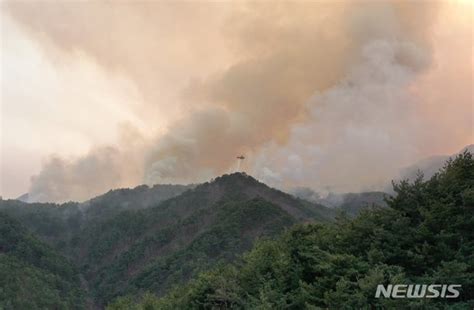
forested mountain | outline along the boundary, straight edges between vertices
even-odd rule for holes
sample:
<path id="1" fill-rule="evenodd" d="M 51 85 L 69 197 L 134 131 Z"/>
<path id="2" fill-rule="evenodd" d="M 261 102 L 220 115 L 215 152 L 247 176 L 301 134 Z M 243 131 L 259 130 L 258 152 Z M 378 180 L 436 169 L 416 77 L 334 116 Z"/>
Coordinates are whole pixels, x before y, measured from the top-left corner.
<path id="1" fill-rule="evenodd" d="M 345 200 L 348 212 L 342 212 L 300 199 L 272 188 L 243 173 L 225 175 L 207 183 L 188 187 L 172 185 L 115 190 L 84 203 L 48 204 L 28 204 L 14 200 L 0 201 L 0 267 L 2 286 L 0 307 L 7 309 L 64 308 L 104 308 L 107 304 L 112 309 L 190 309 L 347 308 L 379 307 L 444 308 L 462 309 L 473 307 L 474 275 L 474 160 L 471 153 L 465 151 L 429 180 L 403 181 L 394 185 L 395 195 L 386 199 L 387 206 L 365 208 L 353 219 L 354 206 L 376 204 L 382 197 L 377 193 L 348 195 Z M 461 297 L 453 301 L 442 299 L 395 300 L 373 298 L 376 285 L 390 283 L 458 283 L 463 285 Z"/>
<path id="2" fill-rule="evenodd" d="M 91 220 L 95 218 L 101 220 L 108 218 L 124 210 L 136 210 L 143 209 L 155 206 L 161 202 L 174 197 L 178 196 L 187 190 L 195 187 L 195 185 L 175 185 L 163 184 L 150 187 L 146 185 L 141 185 L 129 190 L 129 188 L 112 190 L 102 195 L 80 204 L 80 208 L 85 211 L 88 220 Z"/>
<path id="3" fill-rule="evenodd" d="M 84 309 L 84 292 L 81 288 L 78 270 L 59 253 L 33 236 L 17 221 L 0 211 L 0 309 Z"/>
<path id="4" fill-rule="evenodd" d="M 10 215 L 18 220 L 32 232 L 57 249 L 61 249 L 64 254 L 68 254 L 73 239 L 80 235 L 81 231 L 92 224 L 96 224 L 107 220 L 126 210 L 136 210 L 156 206 L 163 201 L 179 195 L 185 191 L 194 187 L 193 185 L 186 186 L 180 185 L 156 185 L 152 187 L 142 185 L 132 189 L 122 189 L 112 190 L 104 194 L 83 203 L 71 202 L 62 204 L 46 203 L 27 203 L 17 200 L 0 200 L 0 211 Z"/>
<path id="5" fill-rule="evenodd" d="M 147 290 L 159 295 L 168 291 L 172 286 L 186 282 L 199 272 L 207 270 L 220 262 L 230 262 L 252 247 L 254 240 L 267 237 L 275 237 L 297 222 L 317 221 L 324 222 L 334 218 L 334 211 L 317 204 L 307 202 L 272 188 L 241 172 L 217 178 L 211 182 L 196 186 L 163 188 L 164 193 L 158 194 L 156 188 L 138 187 L 132 190 L 115 190 L 82 204 L 70 203 L 61 205 L 49 204 L 27 204 L 17 201 L 0 201 L 0 209 L 15 217 L 41 238 L 56 248 L 79 268 L 88 286 L 88 291 L 98 307 L 103 306 L 118 296 L 126 294 L 140 294 Z M 165 194 L 175 197 L 164 200 Z"/>
<path id="6" fill-rule="evenodd" d="M 118 295 L 149 290 L 161 295 L 173 285 L 187 281 L 197 272 L 207 269 L 220 261 L 228 262 L 251 247 L 256 238 L 267 236 L 274 236 L 282 232 L 284 228 L 300 221 L 315 220 L 326 221 L 332 217 L 332 212 L 324 207 L 304 202 L 284 193 L 270 188 L 249 176 L 238 173 L 217 178 L 213 182 L 203 184 L 155 207 L 139 211 L 131 211 L 123 212 L 111 219 L 98 225 L 92 225 L 82 232 L 77 243 L 75 255 L 96 295 L 95 299 L 102 305 Z"/>
<path id="7" fill-rule="evenodd" d="M 472 309 L 474 305 L 474 162 L 472 154 L 466 151 L 453 160 L 449 160 L 443 169 L 427 181 L 418 178 L 412 182 L 404 181 L 394 184 L 395 196 L 387 200 L 388 207 L 365 210 L 356 218 L 339 217 L 333 224 L 300 224 L 285 233 L 277 240 L 265 240 L 258 242 L 254 248 L 233 264 L 223 265 L 201 274 L 188 284 L 177 288 L 161 299 L 149 294 L 143 296 L 141 303 L 135 304 L 133 297 L 123 297 L 111 304 L 109 309 L 319 309 L 363 309 L 367 308 L 414 309 Z M 391 299 L 376 299 L 374 295 L 377 284 L 461 284 L 460 297 L 455 299 L 435 298 Z"/>

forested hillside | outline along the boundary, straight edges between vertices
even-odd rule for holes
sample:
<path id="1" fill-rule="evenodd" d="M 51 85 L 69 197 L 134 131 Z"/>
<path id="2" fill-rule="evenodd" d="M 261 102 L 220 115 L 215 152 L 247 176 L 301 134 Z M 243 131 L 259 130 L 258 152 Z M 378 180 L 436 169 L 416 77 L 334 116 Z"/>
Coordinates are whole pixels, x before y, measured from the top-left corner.
<path id="1" fill-rule="evenodd" d="M 111 191 L 85 203 L 49 204 L 28 204 L 15 200 L 0 201 L 0 268 L 2 285 L 0 307 L 7 309 L 64 308 L 104 308 L 107 304 L 112 309 L 195 309 L 230 308 L 243 309 L 362 308 L 368 305 L 385 307 L 440 308 L 447 306 L 462 309 L 473 307 L 474 275 L 474 161 L 471 153 L 466 152 L 448 163 L 438 174 L 425 181 L 420 177 L 412 182 L 404 181 L 394 184 L 395 196 L 388 198 L 384 207 L 360 208 L 380 198 L 380 193 L 349 195 L 345 206 L 337 211 L 292 196 L 269 187 L 242 173 L 227 175 L 197 186 L 155 186 Z M 452 301 L 442 299 L 394 300 L 373 298 L 376 285 L 390 283 L 462 283 L 461 298 Z"/>
<path id="2" fill-rule="evenodd" d="M 189 187 L 172 186 L 152 188 L 138 187 L 132 190 L 115 190 L 82 204 L 70 203 L 61 205 L 49 204 L 28 204 L 17 201 L 0 201 L 0 209 L 19 220 L 41 239 L 47 242 L 71 260 L 80 269 L 89 296 L 98 307 L 102 307 L 117 297 L 128 294 L 139 295 L 149 290 L 160 296 L 177 284 L 183 284 L 200 272 L 208 270 L 219 263 L 229 263 L 251 248 L 256 239 L 276 237 L 295 223 L 312 221 L 325 222 L 334 218 L 335 212 L 320 205 L 308 202 L 271 188 L 249 176 L 241 173 L 237 173 L 217 178 L 211 182 Z"/>
<path id="3" fill-rule="evenodd" d="M 294 223 L 311 220 L 328 221 L 333 215 L 332 210 L 296 199 L 289 195 L 270 188 L 249 176 L 238 173 L 218 178 L 212 182 L 203 184 L 155 207 L 139 211 L 125 211 L 99 225 L 91 225 L 81 233 L 75 248 L 77 260 L 90 284 L 95 300 L 100 304 L 105 304 L 120 295 L 150 290 L 161 295 L 174 285 L 185 282 L 194 276 L 197 272 L 206 270 L 221 261 L 226 262 L 232 261 L 238 255 L 250 249 L 255 239 L 266 236 L 275 236 Z"/>
<path id="4" fill-rule="evenodd" d="M 78 270 L 56 251 L 33 236 L 19 223 L 0 211 L 0 309 L 84 309 L 84 294 L 81 288 Z"/>
<path id="5" fill-rule="evenodd" d="M 161 202 L 179 195 L 194 186 L 172 185 L 156 185 L 152 187 L 142 185 L 132 189 L 121 189 L 113 190 L 83 203 L 71 202 L 62 204 L 46 203 L 27 203 L 17 200 L 0 200 L 0 210 L 16 219 L 38 237 L 66 255 L 71 254 L 82 231 L 92 225 L 98 225 L 123 211 L 138 210 L 156 206 Z"/>
<path id="6" fill-rule="evenodd" d="M 471 153 L 465 152 L 453 160 L 449 160 L 441 171 L 425 182 L 420 175 L 414 182 L 403 181 L 394 185 L 395 196 L 387 201 L 389 207 L 363 211 L 355 220 L 340 216 L 333 224 L 301 224 L 284 233 L 278 240 L 261 240 L 253 249 L 234 264 L 223 265 L 201 274 L 187 285 L 181 286 L 160 299 L 150 294 L 145 295 L 139 304 L 135 304 L 136 296 L 123 297 L 115 301 L 108 309 L 320 309 L 404 308 L 419 309 L 472 309 L 474 304 L 474 160 Z M 377 284 L 418 284 L 462 284 L 461 297 L 454 299 L 375 299 L 374 295 Z"/>

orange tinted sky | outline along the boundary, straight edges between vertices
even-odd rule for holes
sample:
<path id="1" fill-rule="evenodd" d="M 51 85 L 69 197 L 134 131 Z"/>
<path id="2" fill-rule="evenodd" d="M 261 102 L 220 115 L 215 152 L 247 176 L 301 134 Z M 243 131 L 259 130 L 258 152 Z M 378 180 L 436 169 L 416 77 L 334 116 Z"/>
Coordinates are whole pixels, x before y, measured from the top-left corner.
<path id="1" fill-rule="evenodd" d="M 391 177 L 401 167 L 431 154 L 450 154 L 473 142 L 472 33 L 472 4 L 468 1 L 416 2 L 283 2 L 127 2 L 116 3 L 96 0 L 87 2 L 69 1 L 2 2 L 1 11 L 2 40 L 1 97 L 1 174 L 0 195 L 13 198 L 29 190 L 48 200 L 85 199 L 110 188 L 147 183 L 200 181 L 234 169 L 236 154 L 248 154 L 245 170 L 268 182 L 277 179 L 288 185 L 322 186 L 329 185 L 338 190 L 356 190 L 371 188 Z M 314 167 L 312 174 L 294 172 L 305 167 Z"/>

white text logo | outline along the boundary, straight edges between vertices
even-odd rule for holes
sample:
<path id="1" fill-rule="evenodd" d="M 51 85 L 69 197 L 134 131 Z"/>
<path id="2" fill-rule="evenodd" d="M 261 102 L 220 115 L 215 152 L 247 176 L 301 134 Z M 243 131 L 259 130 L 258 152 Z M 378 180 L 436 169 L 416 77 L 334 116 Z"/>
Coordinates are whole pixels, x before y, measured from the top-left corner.
<path id="1" fill-rule="evenodd" d="M 459 297 L 460 293 L 458 289 L 462 286 L 458 284 L 398 284 L 390 284 L 386 285 L 379 284 L 376 291 L 375 296 L 377 298 L 446 298 L 455 298 Z"/>

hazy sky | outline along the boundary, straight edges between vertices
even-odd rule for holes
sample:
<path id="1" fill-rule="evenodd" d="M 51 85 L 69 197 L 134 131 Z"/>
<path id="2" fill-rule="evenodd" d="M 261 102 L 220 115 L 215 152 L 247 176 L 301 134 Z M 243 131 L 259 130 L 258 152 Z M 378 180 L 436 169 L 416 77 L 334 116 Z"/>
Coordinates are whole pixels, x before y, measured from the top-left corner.
<path id="1" fill-rule="evenodd" d="M 435 154 L 451 154 L 473 142 L 473 5 L 468 1 L 341 1 L 295 2 L 125 1 L 5 1 L 1 3 L 1 80 L 0 195 L 14 198 L 28 191 L 34 201 L 84 200 L 112 188 L 142 184 L 199 182 L 236 169 L 236 155 L 246 154 L 243 169 L 262 180 L 278 187 L 307 186 L 318 190 L 355 191 L 380 188 L 403 168 L 421 158 Z"/>

